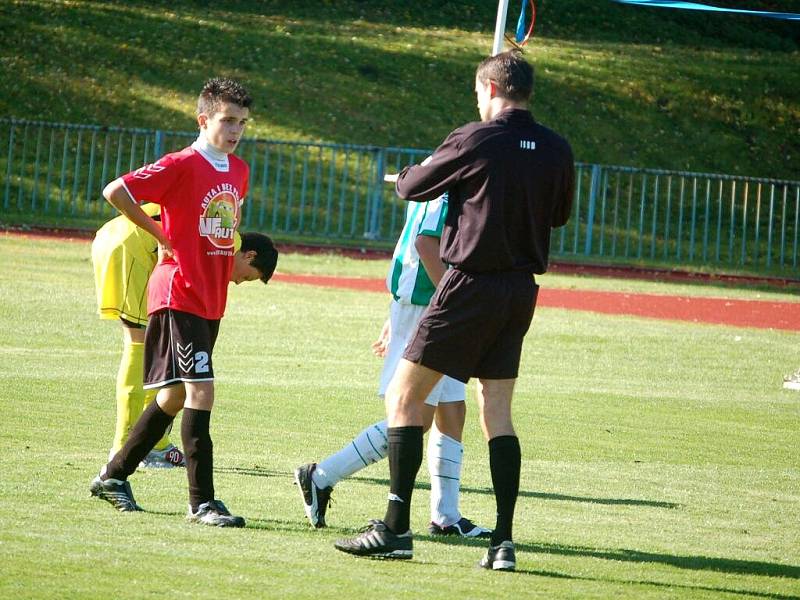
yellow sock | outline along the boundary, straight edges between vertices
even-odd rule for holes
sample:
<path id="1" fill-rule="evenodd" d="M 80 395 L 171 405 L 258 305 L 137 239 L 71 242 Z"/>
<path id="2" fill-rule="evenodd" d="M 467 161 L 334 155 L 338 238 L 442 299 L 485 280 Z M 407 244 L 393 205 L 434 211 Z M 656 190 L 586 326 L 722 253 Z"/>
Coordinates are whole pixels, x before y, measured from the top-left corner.
<path id="1" fill-rule="evenodd" d="M 117 376 L 116 387 L 116 428 L 112 453 L 119 451 L 127 440 L 131 429 L 142 413 L 144 404 L 143 373 L 144 344 L 135 342 L 125 342 Z"/>
<path id="2" fill-rule="evenodd" d="M 144 343 L 130 342 L 124 344 L 122 357 L 117 377 L 116 396 L 117 405 L 116 428 L 112 453 L 119 451 L 127 440 L 130 432 L 146 406 L 155 399 L 158 390 L 143 390 L 143 375 Z M 163 450 L 170 445 L 169 429 L 155 446 L 154 450 Z"/>

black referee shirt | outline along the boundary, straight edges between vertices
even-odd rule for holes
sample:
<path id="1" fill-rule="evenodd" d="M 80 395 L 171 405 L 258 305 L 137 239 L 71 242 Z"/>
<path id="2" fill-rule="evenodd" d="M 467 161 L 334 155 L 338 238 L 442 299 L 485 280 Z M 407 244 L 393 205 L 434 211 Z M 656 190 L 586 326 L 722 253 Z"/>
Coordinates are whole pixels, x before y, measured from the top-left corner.
<path id="1" fill-rule="evenodd" d="M 441 260 L 467 272 L 488 272 L 518 270 L 543 273 L 547 270 L 551 227 L 566 225 L 572 206 L 575 173 L 572 151 L 567 141 L 551 130 L 535 122 L 529 110 L 508 109 L 491 121 L 470 123 L 452 132 L 427 162 L 402 169 L 396 185 L 397 194 L 404 200 L 429 201 L 448 191 L 448 211 L 441 241 Z"/>

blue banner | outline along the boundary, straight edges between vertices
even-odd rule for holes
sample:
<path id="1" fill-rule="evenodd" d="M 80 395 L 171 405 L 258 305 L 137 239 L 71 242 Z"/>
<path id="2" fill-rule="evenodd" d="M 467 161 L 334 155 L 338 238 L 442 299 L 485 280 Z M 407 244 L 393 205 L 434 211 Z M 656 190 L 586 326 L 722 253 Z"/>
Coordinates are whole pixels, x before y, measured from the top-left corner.
<path id="1" fill-rule="evenodd" d="M 524 41 L 526 32 L 526 7 L 528 0 L 522 0 L 521 10 L 516 29 L 516 33 L 515 38 L 517 43 L 520 43 Z"/>
<path id="2" fill-rule="evenodd" d="M 786 20 L 800 21 L 800 14 L 792 13 L 774 12 L 728 8 L 724 8 L 693 2 L 674 1 L 664 0 L 614 0 L 619 3 L 655 7 L 670 8 L 740 14 Z"/>

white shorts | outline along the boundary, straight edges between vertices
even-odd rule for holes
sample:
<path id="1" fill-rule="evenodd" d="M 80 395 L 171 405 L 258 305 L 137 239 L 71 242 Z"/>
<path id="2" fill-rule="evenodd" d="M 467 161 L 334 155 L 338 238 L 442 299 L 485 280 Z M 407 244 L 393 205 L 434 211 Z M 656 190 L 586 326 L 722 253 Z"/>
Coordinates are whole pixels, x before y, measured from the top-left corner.
<path id="1" fill-rule="evenodd" d="M 399 364 L 408 343 L 415 332 L 420 318 L 426 307 L 415 305 L 399 303 L 393 300 L 390 307 L 391 334 L 388 350 L 385 358 L 380 380 L 379 395 L 383 397 Z M 466 385 L 461 382 L 445 375 L 432 390 L 425 402 L 427 404 L 434 407 L 441 403 L 459 402 L 465 400 L 466 394 Z"/>

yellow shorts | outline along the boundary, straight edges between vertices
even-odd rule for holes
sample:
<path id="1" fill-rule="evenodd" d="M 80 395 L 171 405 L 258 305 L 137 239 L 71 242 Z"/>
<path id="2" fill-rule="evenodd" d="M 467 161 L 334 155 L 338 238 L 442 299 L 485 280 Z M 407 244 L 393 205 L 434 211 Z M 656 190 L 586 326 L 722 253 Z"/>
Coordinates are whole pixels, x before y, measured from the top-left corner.
<path id="1" fill-rule="evenodd" d="M 134 227 L 126 218 L 122 217 L 108 222 L 97 233 L 92 245 L 92 257 L 99 314 L 101 319 L 121 319 L 142 325 L 147 325 L 147 283 L 157 261 L 157 241 L 143 230 Z"/>

